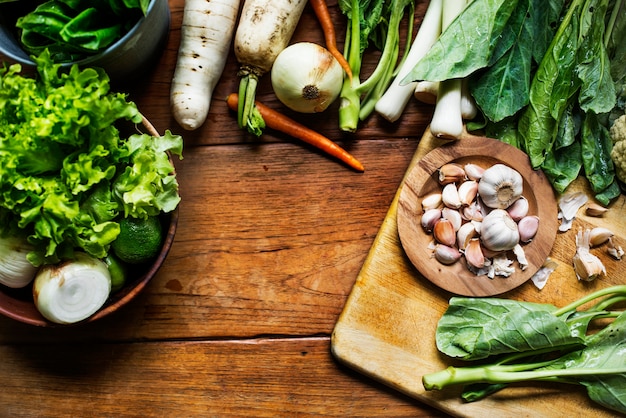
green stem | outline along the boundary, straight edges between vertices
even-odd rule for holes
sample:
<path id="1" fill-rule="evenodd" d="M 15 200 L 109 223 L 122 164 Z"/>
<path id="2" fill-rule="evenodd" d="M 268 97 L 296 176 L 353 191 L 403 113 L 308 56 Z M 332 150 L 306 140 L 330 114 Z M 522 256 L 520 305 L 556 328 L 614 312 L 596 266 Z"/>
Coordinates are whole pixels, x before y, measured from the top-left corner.
<path id="1" fill-rule="evenodd" d="M 251 72 L 242 76 L 240 81 L 239 90 L 238 115 L 238 126 L 242 128 L 246 127 L 250 133 L 260 136 L 262 129 L 256 125 L 255 119 L 253 116 L 253 111 L 255 106 L 256 92 L 258 81 L 258 76 Z"/>
<path id="2" fill-rule="evenodd" d="M 568 312 L 575 310 L 582 305 L 606 295 L 614 295 L 612 294 L 621 295 L 619 294 L 626 295 L 626 285 L 620 285 L 616 286 L 605 288 L 591 293 L 561 308 L 556 310 L 554 313 L 555 316 L 559 316 Z"/>
<path id="3" fill-rule="evenodd" d="M 626 368 L 619 368 L 608 370 L 593 368 L 586 369 L 582 368 L 562 369 L 556 370 L 552 369 L 540 370 L 532 370 L 538 364 L 532 364 L 528 365 L 495 366 L 475 367 L 449 367 L 443 370 L 429 374 L 423 376 L 422 380 L 425 390 L 439 390 L 451 385 L 477 383 L 487 383 L 494 384 L 520 382 L 534 380 L 557 380 L 560 378 L 568 378 L 590 376 L 613 375 L 626 373 Z"/>

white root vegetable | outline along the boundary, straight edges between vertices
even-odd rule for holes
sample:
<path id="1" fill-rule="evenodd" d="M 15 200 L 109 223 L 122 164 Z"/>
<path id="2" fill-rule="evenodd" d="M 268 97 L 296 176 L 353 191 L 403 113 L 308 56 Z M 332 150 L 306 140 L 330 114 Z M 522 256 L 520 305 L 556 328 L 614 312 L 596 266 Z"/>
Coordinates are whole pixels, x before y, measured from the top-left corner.
<path id="1" fill-rule="evenodd" d="M 433 105 L 436 104 L 438 94 L 439 86 L 439 82 L 427 81 L 423 80 L 417 82 L 415 86 L 414 97 L 418 100 L 424 103 Z"/>
<path id="2" fill-rule="evenodd" d="M 257 126 L 252 116 L 257 86 L 259 78 L 270 70 L 278 54 L 286 48 L 296 28 L 308 0 L 246 0 L 243 5 L 234 40 L 234 52 L 241 66 L 239 73 L 241 79 L 239 89 L 238 122 L 240 128 L 246 127 L 255 134 L 260 135 L 262 126 Z"/>
<path id="3" fill-rule="evenodd" d="M 30 245 L 25 238 L 13 236 L 0 237 L 0 283 L 11 288 L 21 288 L 26 286 L 34 279 L 37 269 L 27 259 L 27 255 L 32 249 Z"/>
<path id="4" fill-rule="evenodd" d="M 170 92 L 171 109 L 175 119 L 185 130 L 194 130 L 200 127 L 205 121 L 209 112 L 213 92 L 223 72 L 229 51 L 239 8 L 240 0 L 186 0 L 183 13 L 183 19 L 181 27 L 181 42 L 179 47 L 177 61 Z"/>
<path id="5" fill-rule="evenodd" d="M 410 98 L 416 88 L 417 82 L 405 82 L 403 81 L 417 63 L 430 49 L 434 44 L 441 33 L 442 15 L 442 8 L 443 0 L 431 0 L 415 38 L 412 43 L 408 53 L 396 77 L 390 85 L 383 96 L 378 100 L 375 106 L 375 111 L 389 121 L 394 122 L 400 117 Z"/>
<path id="6" fill-rule="evenodd" d="M 64 262 L 58 265 L 44 265 L 37 274 L 33 286 L 33 296 L 36 307 L 45 318 L 55 323 L 64 324 L 76 323 L 88 318 L 100 309 L 104 304 L 109 296 L 111 289 L 111 277 L 105 262 L 83 253 L 75 253 L 76 259 L 71 261 Z"/>
<path id="7" fill-rule="evenodd" d="M 463 133 L 464 128 L 461 108 L 462 98 L 462 79 L 448 79 L 440 82 L 437 100 L 430 127 L 431 132 L 438 137 L 450 139 L 458 139 Z M 449 25 L 462 11 L 466 5 L 466 0 L 444 0 L 443 4 L 442 21 L 442 31 L 444 31 Z"/>

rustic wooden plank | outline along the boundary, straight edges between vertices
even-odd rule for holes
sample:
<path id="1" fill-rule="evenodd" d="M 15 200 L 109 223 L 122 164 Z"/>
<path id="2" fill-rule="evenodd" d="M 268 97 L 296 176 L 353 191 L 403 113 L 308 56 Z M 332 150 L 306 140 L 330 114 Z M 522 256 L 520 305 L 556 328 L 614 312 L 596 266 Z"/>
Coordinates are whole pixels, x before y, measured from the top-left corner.
<path id="1" fill-rule="evenodd" d="M 165 417 L 250 416 L 263 417 L 286 416 L 365 416 L 369 417 L 420 416 L 443 416 L 438 412 L 337 365 L 328 351 L 328 338 L 308 338 L 299 340 L 267 339 L 209 342 L 189 342 L 175 341 L 156 344 L 116 344 L 0 346 L 0 375 L 4 384 L 0 394 L 0 415 L 13 417 L 122 416 Z M 21 359 L 17 363 L 6 359 Z"/>

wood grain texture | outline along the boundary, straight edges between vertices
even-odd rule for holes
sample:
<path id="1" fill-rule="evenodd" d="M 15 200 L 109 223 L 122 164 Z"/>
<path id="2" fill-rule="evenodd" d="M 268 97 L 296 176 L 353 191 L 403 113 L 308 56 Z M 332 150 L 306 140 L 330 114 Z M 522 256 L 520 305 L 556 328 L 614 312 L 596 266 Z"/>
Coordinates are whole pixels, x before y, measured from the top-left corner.
<path id="1" fill-rule="evenodd" d="M 414 416 L 443 416 L 441 412 L 375 382 L 337 363 L 330 355 L 330 334 L 433 111 L 430 107 L 412 102 L 402 120 L 392 125 L 375 116 L 365 121 L 355 135 L 339 133 L 335 107 L 318 116 L 290 115 L 334 139 L 365 163 L 366 171 L 360 175 L 304 144 L 269 131 L 258 140 L 238 130 L 235 118 L 222 99 L 237 88 L 237 62 L 231 56 L 215 93 L 207 123 L 196 131 L 187 132 L 175 124 L 169 109 L 169 89 L 179 41 L 184 0 L 170 0 L 172 21 L 169 39 L 157 66 L 135 83 L 114 86 L 115 90 L 127 92 L 160 133 L 168 129 L 185 137 L 184 160 L 175 161 L 182 195 L 177 234 L 165 264 L 136 300 L 114 315 L 85 326 L 55 329 L 33 327 L 0 317 L 0 378 L 4 384 L 0 394 L 0 416 L 26 417 L 96 416 Z M 293 40 L 323 41 L 312 10 L 308 5 Z M 260 85 L 259 99 L 269 106 L 284 110 L 271 91 L 268 77 Z M 344 28 L 336 0 L 328 3 L 342 41 Z M 421 2 L 417 6 L 418 23 L 428 4 Z"/>
<path id="2" fill-rule="evenodd" d="M 362 373 L 449 413 L 464 417 L 493 416 L 495 410 L 498 417 L 610 417 L 616 415 L 590 401 L 581 386 L 534 383 L 515 385 L 476 403 L 465 403 L 460 399 L 460 388 L 426 392 L 421 382 L 421 375 L 443 369 L 454 362 L 438 352 L 434 340 L 437 323 L 448 305 L 448 300 L 453 294 L 439 288 L 421 276 L 404 253 L 398 234 L 397 219 L 399 189 L 360 272 L 332 335 L 331 345 L 333 353 L 339 360 Z M 623 221 L 625 199 L 623 195 L 610 205 L 610 210 L 601 218 L 588 217 L 581 210 L 570 231 L 558 234 L 549 257 L 559 264 L 542 290 L 537 289 L 531 281 L 498 297 L 552 304 L 560 307 L 594 290 L 626 283 L 625 260 L 613 260 L 603 248 L 591 249 L 606 265 L 607 275 L 592 282 L 578 282 L 572 267 L 572 258 L 575 253 L 575 233 L 580 228 L 609 227 L 615 234 L 617 244 L 626 249 L 626 225 Z M 411 166 L 415 166 L 423 156 L 440 143 L 428 131 L 421 140 Z M 587 183 L 580 177 L 567 192 L 589 191 Z"/>
<path id="3" fill-rule="evenodd" d="M 3 389 L 0 393 L 0 417 L 72 417 L 103 416 L 128 417 L 184 417 L 239 416 L 269 417 L 284 416 L 347 416 L 394 417 L 419 415 L 421 410 L 418 401 L 402 396 L 335 363 L 329 352 L 327 338 L 277 339 L 258 338 L 238 341 L 178 341 L 136 344 L 63 344 L 52 347 L 37 345 L 15 346 L 0 346 L 0 354 L 5 360 L 0 365 L 0 375 L 3 379 Z"/>

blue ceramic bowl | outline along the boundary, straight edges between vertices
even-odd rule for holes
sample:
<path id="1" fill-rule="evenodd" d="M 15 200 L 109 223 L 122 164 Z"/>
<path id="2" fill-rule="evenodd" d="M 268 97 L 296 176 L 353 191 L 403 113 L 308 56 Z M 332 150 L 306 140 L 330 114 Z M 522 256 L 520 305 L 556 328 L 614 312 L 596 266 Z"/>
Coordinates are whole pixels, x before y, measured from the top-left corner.
<path id="1" fill-rule="evenodd" d="M 126 35 L 101 53 L 73 63 L 65 63 L 64 66 L 69 66 L 75 63 L 82 67 L 102 67 L 113 81 L 123 82 L 135 78 L 150 68 L 161 54 L 169 32 L 170 22 L 170 12 L 168 0 L 151 0 L 146 16 L 140 19 Z M 27 66 L 34 66 L 34 63 L 29 56 L 21 47 L 15 35 L 15 19 L 19 14 L 9 13 L 11 7 L 16 8 L 11 2 L 3 4 L 0 10 L 0 52 L 12 60 Z"/>

